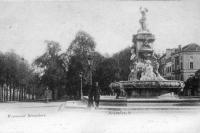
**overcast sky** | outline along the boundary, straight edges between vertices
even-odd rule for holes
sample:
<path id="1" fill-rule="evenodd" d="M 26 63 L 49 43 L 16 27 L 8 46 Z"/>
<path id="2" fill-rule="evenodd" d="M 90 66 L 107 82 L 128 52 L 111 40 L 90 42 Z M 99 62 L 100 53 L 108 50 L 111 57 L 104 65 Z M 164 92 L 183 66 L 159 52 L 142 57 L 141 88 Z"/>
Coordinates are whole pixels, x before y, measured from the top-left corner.
<path id="1" fill-rule="evenodd" d="M 148 8 L 149 11 L 147 15 L 147 19 L 148 27 L 152 33 L 156 35 L 156 39 L 154 46 L 155 51 L 165 51 L 166 48 L 173 48 L 180 44 L 184 46 L 185 45 L 192 42 L 200 44 L 200 2 L 194 1 L 193 2 L 187 1 L 171 1 L 163 2 L 153 1 L 149 2 L 145 1 L 141 2 L 128 0 L 128 1 L 91 2 L 15 2 L 0 2 L 0 51 L 4 52 L 13 49 L 19 54 L 27 59 L 31 62 L 35 58 L 40 55 L 45 51 L 46 44 L 43 42 L 46 40 L 51 40 L 58 41 L 61 45 L 63 50 L 65 50 L 73 39 L 75 35 L 79 30 L 83 30 L 87 32 L 92 36 L 93 36 L 97 44 L 97 50 L 103 54 L 108 53 L 110 55 L 120 50 L 132 45 L 132 35 L 137 33 L 137 31 L 140 27 L 138 22 L 141 16 L 139 9 L 141 6 Z"/>

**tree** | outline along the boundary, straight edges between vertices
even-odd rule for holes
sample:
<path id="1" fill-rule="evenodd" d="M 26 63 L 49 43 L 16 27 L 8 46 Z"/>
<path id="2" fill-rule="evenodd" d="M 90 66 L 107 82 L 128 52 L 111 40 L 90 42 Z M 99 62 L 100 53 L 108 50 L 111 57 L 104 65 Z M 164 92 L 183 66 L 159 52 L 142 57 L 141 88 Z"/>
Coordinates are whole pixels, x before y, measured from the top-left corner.
<path id="1" fill-rule="evenodd" d="M 54 41 L 45 41 L 47 44 L 47 48 L 45 53 L 39 57 L 34 61 L 34 65 L 36 65 L 41 71 L 42 69 L 41 83 L 46 86 L 49 87 L 50 90 L 52 90 L 54 96 L 58 91 L 58 96 L 60 97 L 65 94 L 64 90 L 60 90 L 64 87 L 61 86 L 65 86 L 66 78 L 66 71 L 65 64 L 63 60 L 63 55 L 58 53 L 62 50 L 61 49 L 59 43 Z M 56 97 L 54 97 L 52 98 L 56 99 Z"/>
<path id="2" fill-rule="evenodd" d="M 196 71 L 195 74 L 196 78 L 200 79 L 200 69 Z"/>
<path id="3" fill-rule="evenodd" d="M 76 35 L 74 40 L 71 43 L 67 51 L 67 54 L 68 52 L 70 56 L 77 55 L 81 55 L 85 57 L 86 57 L 88 52 L 93 51 L 95 51 L 96 44 L 92 36 L 91 36 L 87 33 L 83 31 L 79 31 Z"/>
<path id="4" fill-rule="evenodd" d="M 128 76 L 130 72 L 130 67 L 129 69 L 130 65 L 131 49 L 130 47 L 129 47 L 125 49 L 115 54 L 114 54 L 112 58 L 115 59 L 119 68 L 119 80 L 128 80 Z"/>
<path id="5" fill-rule="evenodd" d="M 5 64 L 6 66 L 5 61 L 5 56 L 1 51 L 0 54 L 0 83 L 2 87 L 3 85 L 6 81 L 6 75 L 5 75 L 6 73 L 5 70 L 6 72 L 5 68 L 6 68 Z"/>
<path id="6" fill-rule="evenodd" d="M 0 51 L 0 83 L 3 88 L 4 85 L 4 94 L 3 98 L 7 100 L 16 100 L 16 97 L 19 98 L 17 95 L 20 91 L 20 95 L 22 95 L 22 89 L 24 88 L 27 90 L 29 90 L 29 84 L 30 76 L 32 75 L 32 71 L 29 64 L 28 63 L 25 59 L 17 54 L 12 50 L 5 53 L 1 53 Z M 6 91 L 6 99 L 4 96 Z M 8 92 L 9 90 L 9 94 Z"/>
<path id="7" fill-rule="evenodd" d="M 89 69 L 88 68 L 88 54 L 92 52 L 93 50 L 93 59 L 96 59 L 94 58 L 97 54 L 98 55 L 95 51 L 96 44 L 93 38 L 87 33 L 83 31 L 79 31 L 76 35 L 74 40 L 71 43 L 69 47 L 66 52 L 68 54 L 69 58 L 69 67 L 67 75 L 68 79 L 68 92 L 76 96 L 79 95 L 80 95 L 80 80 L 79 73 L 82 72 L 83 74 L 83 82 L 85 86 L 89 81 L 88 76 L 89 78 L 88 73 Z M 84 85 L 84 91 L 87 91 L 85 87 Z M 95 60 L 94 63 L 95 64 Z M 92 67 L 94 68 L 96 67 Z"/>
<path id="8" fill-rule="evenodd" d="M 80 71 L 78 72 L 82 71 L 82 73 L 83 71 L 85 78 L 88 70 L 88 54 L 89 54 L 93 51 L 94 53 L 96 45 L 96 44 L 93 38 L 94 37 L 92 37 L 87 33 L 83 31 L 79 31 L 76 35 L 74 40 L 71 43 L 68 49 L 67 48 L 67 52 L 69 56 L 69 61 L 70 63 L 68 64 L 71 64 L 72 60 L 76 60 L 75 59 L 80 63 L 78 64 L 82 66 L 80 66 L 78 71 Z"/>
<path id="9" fill-rule="evenodd" d="M 198 95 L 197 92 L 198 94 L 198 89 L 200 86 L 200 69 L 196 71 L 194 76 L 188 78 L 185 83 L 184 92 L 187 93 L 189 91 L 191 91 L 191 95 L 194 95 L 192 96 L 197 95 Z"/>
<path id="10" fill-rule="evenodd" d="M 110 58 L 108 58 L 106 59 L 100 63 L 96 69 L 95 76 L 96 74 L 96 80 L 99 81 L 99 85 L 102 91 L 102 92 L 107 94 L 110 93 L 109 86 L 111 82 L 118 81 L 120 79 L 119 74 L 119 70 L 120 70 L 118 66 L 118 62 L 114 59 Z"/>

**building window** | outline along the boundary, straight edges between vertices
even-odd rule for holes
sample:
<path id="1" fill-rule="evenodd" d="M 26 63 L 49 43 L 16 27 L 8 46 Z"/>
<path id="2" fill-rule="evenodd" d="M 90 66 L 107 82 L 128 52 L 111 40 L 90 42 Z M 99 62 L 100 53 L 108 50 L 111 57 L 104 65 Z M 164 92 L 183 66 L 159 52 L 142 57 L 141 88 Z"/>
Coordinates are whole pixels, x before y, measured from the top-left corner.
<path id="1" fill-rule="evenodd" d="M 183 59 L 183 56 L 180 56 L 180 60 L 182 63 Z"/>
<path id="2" fill-rule="evenodd" d="M 175 57 L 175 70 L 178 70 L 179 68 L 179 57 L 177 57 L 179 56 Z"/>
<path id="3" fill-rule="evenodd" d="M 183 69 L 183 62 L 181 62 L 181 69 Z"/>
<path id="4" fill-rule="evenodd" d="M 181 77 L 182 82 L 184 79 L 182 74 Z"/>
<path id="5" fill-rule="evenodd" d="M 179 75 L 175 75 L 175 79 L 178 80 L 179 80 Z"/>
<path id="6" fill-rule="evenodd" d="M 172 67 L 172 71 L 174 71 L 174 67 L 175 68 L 173 63 Z"/>
<path id="7" fill-rule="evenodd" d="M 179 56 L 175 57 L 175 64 L 178 65 L 179 65 L 179 57 L 177 57 Z"/>
<path id="8" fill-rule="evenodd" d="M 190 69 L 193 69 L 193 62 L 190 62 Z"/>

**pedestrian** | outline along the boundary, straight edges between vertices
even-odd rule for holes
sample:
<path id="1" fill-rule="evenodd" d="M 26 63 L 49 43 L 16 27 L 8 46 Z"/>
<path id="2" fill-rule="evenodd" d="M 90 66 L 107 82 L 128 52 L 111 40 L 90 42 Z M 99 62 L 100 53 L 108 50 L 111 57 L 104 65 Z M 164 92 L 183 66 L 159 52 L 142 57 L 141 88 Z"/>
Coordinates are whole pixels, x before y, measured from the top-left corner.
<path id="1" fill-rule="evenodd" d="M 99 107 L 100 95 L 100 88 L 98 84 L 98 82 L 96 82 L 95 85 L 94 94 L 95 108 L 98 108 Z"/>
<path id="2" fill-rule="evenodd" d="M 116 98 L 117 99 L 119 99 L 119 97 L 121 93 L 121 92 L 120 88 L 115 88 Z"/>
<path id="3" fill-rule="evenodd" d="M 88 106 L 89 108 L 94 106 L 93 101 L 94 101 L 93 97 L 94 93 L 94 90 L 92 86 L 91 85 L 89 89 L 88 100 Z"/>
<path id="4" fill-rule="evenodd" d="M 49 101 L 49 97 L 48 92 L 49 92 L 49 88 L 47 87 L 45 91 L 45 93 L 46 103 L 50 102 Z"/>

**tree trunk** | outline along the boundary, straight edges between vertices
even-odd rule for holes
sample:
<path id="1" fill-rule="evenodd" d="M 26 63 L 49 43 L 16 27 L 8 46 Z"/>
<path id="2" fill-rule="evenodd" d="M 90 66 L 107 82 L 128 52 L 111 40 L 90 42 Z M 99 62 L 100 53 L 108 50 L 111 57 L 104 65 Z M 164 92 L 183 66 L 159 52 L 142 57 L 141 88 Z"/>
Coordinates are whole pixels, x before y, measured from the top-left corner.
<path id="1" fill-rule="evenodd" d="M 4 86 L 3 90 L 4 88 L 4 101 L 6 101 L 6 88 Z"/>
<path id="2" fill-rule="evenodd" d="M 18 101 L 20 101 L 20 88 L 18 88 Z"/>
<path id="3" fill-rule="evenodd" d="M 21 89 L 21 99 L 23 102 L 24 98 L 23 88 L 23 86 Z"/>
<path id="4" fill-rule="evenodd" d="M 24 95 L 24 88 L 22 88 L 22 98 L 23 102 L 25 98 Z"/>
<path id="5" fill-rule="evenodd" d="M 6 101 L 6 88 L 4 86 L 4 101 Z"/>
<path id="6" fill-rule="evenodd" d="M 2 87 L 2 100 L 4 103 L 4 87 Z"/>
<path id="7" fill-rule="evenodd" d="M 21 101 L 23 101 L 23 88 L 21 86 L 20 90 L 21 88 L 21 95 L 20 93 L 21 97 L 20 95 L 21 99 L 20 97 Z"/>
<path id="8" fill-rule="evenodd" d="M 8 86 L 6 86 L 6 101 L 9 101 L 8 90 Z"/>
<path id="9" fill-rule="evenodd" d="M 2 101 L 4 102 L 4 96 L 3 85 L 1 85 L 2 89 L 2 95 L 1 93 L 2 97 Z"/>
<path id="10" fill-rule="evenodd" d="M 24 88 L 24 99 L 27 100 L 26 93 L 26 91 L 27 93 L 26 88 Z"/>
<path id="11" fill-rule="evenodd" d="M 34 100 L 34 87 L 32 87 L 32 100 Z"/>
<path id="12" fill-rule="evenodd" d="M 15 90 L 16 90 L 13 84 L 13 90 L 12 88 L 13 92 L 13 97 L 12 98 L 14 102 L 15 100 Z"/>
<path id="13" fill-rule="evenodd" d="M 21 97 L 21 90 L 20 85 L 18 89 L 19 93 L 19 102 L 21 100 L 20 95 Z"/>
<path id="14" fill-rule="evenodd" d="M 19 88 L 17 88 L 16 91 L 17 93 L 16 100 L 19 101 Z"/>
<path id="15" fill-rule="evenodd" d="M 12 101 L 12 93 L 11 84 L 9 87 L 10 94 L 9 97 L 10 101 Z"/>
<path id="16" fill-rule="evenodd" d="M 20 85 L 19 92 L 19 100 L 22 101 L 22 87 Z"/>

